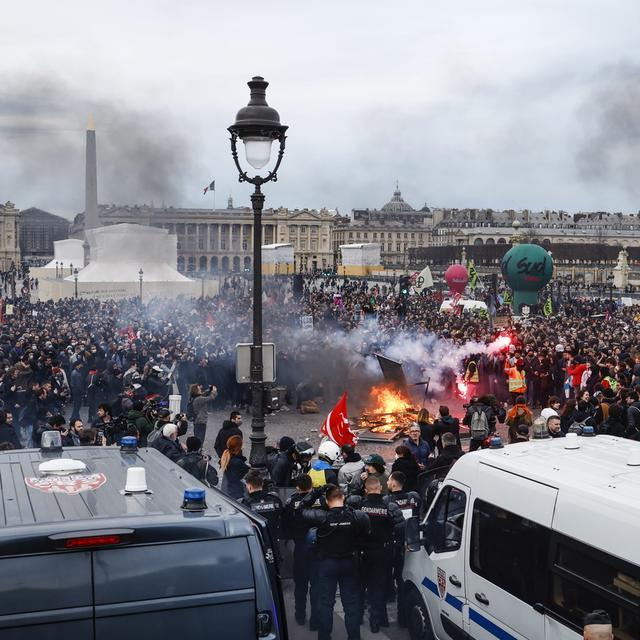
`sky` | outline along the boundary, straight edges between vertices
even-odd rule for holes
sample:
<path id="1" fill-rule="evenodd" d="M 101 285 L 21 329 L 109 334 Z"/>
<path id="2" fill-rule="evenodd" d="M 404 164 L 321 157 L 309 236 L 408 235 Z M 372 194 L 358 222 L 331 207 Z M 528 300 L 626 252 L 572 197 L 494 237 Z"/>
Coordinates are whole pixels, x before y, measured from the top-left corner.
<path id="1" fill-rule="evenodd" d="M 393 3 L 378 0 L 264 1 L 68 0 L 25 0 L 5 6 L 0 32 L 0 201 L 12 200 L 20 209 L 35 206 L 70 218 L 84 208 L 84 131 L 89 112 L 97 122 L 99 202 L 211 208 L 214 196 L 202 194 L 204 186 L 216 180 L 216 205 L 223 208 L 230 194 L 236 205 L 249 205 L 250 186 L 238 183 L 226 130 L 248 98 L 247 80 L 260 74 L 270 82 L 266 98 L 290 128 L 278 182 L 264 186 L 267 207 L 350 209 L 380 207 L 390 199 L 397 179 L 405 200 L 417 208 L 424 206 L 639 212 L 640 203 L 640 49 L 637 45 L 640 4 L 635 0 L 405 0 Z"/>

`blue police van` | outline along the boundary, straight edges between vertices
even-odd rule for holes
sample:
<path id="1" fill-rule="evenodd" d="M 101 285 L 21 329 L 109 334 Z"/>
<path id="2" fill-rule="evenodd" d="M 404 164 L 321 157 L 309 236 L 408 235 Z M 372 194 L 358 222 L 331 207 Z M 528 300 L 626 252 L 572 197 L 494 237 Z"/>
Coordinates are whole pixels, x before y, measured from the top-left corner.
<path id="1" fill-rule="evenodd" d="M 135 440 L 122 447 L 73 447 L 65 449 L 7 451 L 0 453 L 1 526 L 0 531 L 0 637 L 4 640 L 130 640 L 144 638 L 182 640 L 216 637 L 228 640 L 287 639 L 286 620 L 274 548 L 264 521 L 216 490 L 204 486 L 154 449 L 136 449 Z"/>

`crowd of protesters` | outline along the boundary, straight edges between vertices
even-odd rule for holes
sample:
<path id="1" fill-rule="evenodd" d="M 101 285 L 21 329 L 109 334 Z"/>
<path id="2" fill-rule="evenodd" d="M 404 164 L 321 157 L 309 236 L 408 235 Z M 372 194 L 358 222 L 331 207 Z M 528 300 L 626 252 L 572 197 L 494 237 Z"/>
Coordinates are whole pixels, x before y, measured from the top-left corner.
<path id="1" fill-rule="evenodd" d="M 5 315 L 0 335 L 0 399 L 11 414 L 22 446 L 37 444 L 37 435 L 51 417 L 70 411 L 71 420 L 79 418 L 82 407 L 87 407 L 89 425 L 95 423 L 99 405 L 109 405 L 113 419 L 130 412 L 150 395 L 166 397 L 175 383 L 182 398 L 182 413 L 193 395 L 207 395 L 207 402 L 199 402 L 198 436 L 203 440 L 206 426 L 206 407 L 237 409 L 249 405 L 248 388 L 235 381 L 235 343 L 251 340 L 251 294 L 245 283 L 239 279 L 227 280 L 216 298 L 169 301 L 157 300 L 143 306 L 136 300 L 101 301 L 68 299 L 55 302 L 30 302 L 27 297 L 16 300 L 11 315 Z M 294 295 L 290 279 L 266 280 L 263 297 L 265 340 L 278 343 L 278 384 L 286 388 L 288 401 L 299 404 L 310 397 L 334 398 L 347 387 L 356 399 L 359 385 L 366 389 L 370 385 L 363 364 L 374 352 L 383 352 L 398 334 L 433 333 L 457 346 L 472 341 L 490 343 L 505 329 L 490 329 L 485 317 L 438 313 L 441 298 L 437 293 L 405 297 L 389 284 L 370 284 L 360 280 L 308 279 L 300 296 Z M 624 409 L 623 423 L 635 417 L 640 371 L 637 313 L 634 307 L 619 307 L 607 300 L 573 299 L 551 316 L 513 325 L 508 330 L 513 342 L 507 351 L 468 357 L 461 367 L 472 372 L 473 395 L 492 395 L 499 404 L 523 399 L 529 411 L 547 407 L 551 397 L 559 398 L 563 413 L 591 414 L 596 428 L 608 418 L 598 404 L 618 405 Z M 443 395 L 454 395 L 459 372 L 451 371 Z M 335 337 L 358 335 L 350 354 Z M 312 317 L 313 329 L 302 330 L 300 319 Z"/>

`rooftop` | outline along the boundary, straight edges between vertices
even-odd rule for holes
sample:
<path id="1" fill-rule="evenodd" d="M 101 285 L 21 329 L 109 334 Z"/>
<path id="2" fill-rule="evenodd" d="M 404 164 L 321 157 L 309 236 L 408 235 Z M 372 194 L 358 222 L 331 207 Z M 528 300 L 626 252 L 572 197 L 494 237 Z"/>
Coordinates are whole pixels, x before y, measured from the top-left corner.
<path id="1" fill-rule="evenodd" d="M 64 450 L 59 454 L 44 454 L 37 450 L 8 451 L 0 453 L 0 474 L 3 479 L 1 486 L 0 539 L 16 536 L 13 527 L 52 523 L 60 527 L 78 526 L 79 521 L 112 518 L 131 520 L 143 518 L 150 524 L 171 516 L 182 521 L 185 515 L 181 508 L 184 489 L 196 486 L 204 487 L 198 481 L 154 449 L 141 449 L 136 453 L 121 453 L 119 448 L 73 447 Z M 87 466 L 82 475 L 88 488 L 77 491 L 78 476 L 43 476 L 38 469 L 40 463 L 53 457 L 59 457 L 83 461 Z M 132 466 L 145 467 L 147 484 L 152 492 L 125 496 L 121 492 L 125 485 L 127 469 Z M 217 517 L 234 514 L 235 510 L 223 496 L 213 490 L 207 489 L 208 516 Z M 51 482 L 55 482 L 60 486 L 51 488 Z M 224 523 L 220 526 L 224 532 Z"/>

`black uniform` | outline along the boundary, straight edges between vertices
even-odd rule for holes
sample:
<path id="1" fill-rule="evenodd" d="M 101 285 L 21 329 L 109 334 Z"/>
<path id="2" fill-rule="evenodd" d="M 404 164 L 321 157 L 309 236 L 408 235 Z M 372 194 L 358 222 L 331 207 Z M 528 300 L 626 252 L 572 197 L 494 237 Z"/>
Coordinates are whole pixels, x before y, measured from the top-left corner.
<path id="1" fill-rule="evenodd" d="M 394 583 L 397 596 L 397 618 L 399 626 L 405 626 L 405 613 L 403 591 L 403 581 L 402 577 L 404 562 L 404 529 L 400 530 L 396 529 L 393 543 L 392 560 L 392 585 L 389 591 L 392 595 Z M 420 496 L 415 492 L 396 491 L 384 496 L 385 503 L 393 502 L 398 505 L 405 519 L 419 515 L 420 507 Z"/>
<path id="2" fill-rule="evenodd" d="M 349 497 L 348 505 L 360 509 L 369 517 L 371 525 L 371 532 L 369 536 L 360 539 L 361 560 L 363 587 L 361 594 L 360 610 L 363 614 L 365 595 L 369 605 L 369 618 L 372 629 L 382 626 L 388 626 L 388 619 L 386 605 L 387 588 L 390 572 L 393 540 L 395 535 L 402 535 L 404 524 L 404 518 L 400 509 L 396 503 L 388 501 L 380 494 L 369 494 L 363 498 L 356 496 Z"/>
<path id="3" fill-rule="evenodd" d="M 329 509 L 315 509 L 309 508 L 321 494 L 321 489 L 314 489 L 302 501 L 300 506 L 305 522 L 312 527 L 317 527 L 316 540 L 316 551 L 318 559 L 318 567 L 316 583 L 318 594 L 318 640 L 327 640 L 331 637 L 336 589 L 339 584 L 341 599 L 345 613 L 345 626 L 349 638 L 360 638 L 360 611 L 358 591 L 357 564 L 356 554 L 358 541 L 369 534 L 370 524 L 368 515 L 347 506 Z"/>
<path id="4" fill-rule="evenodd" d="M 247 497 L 240 498 L 239 502 L 246 506 L 256 513 L 262 516 L 267 521 L 270 532 L 275 544 L 281 538 L 281 530 L 283 505 L 280 499 L 277 495 L 261 490 L 250 493 Z"/>
<path id="5" fill-rule="evenodd" d="M 300 505 L 306 494 L 296 492 L 290 496 L 284 507 L 283 516 L 283 534 L 286 539 L 290 539 L 294 542 L 293 565 L 295 612 L 296 621 L 303 625 L 306 618 L 306 600 L 308 591 L 310 598 L 310 628 L 317 628 L 317 589 L 314 583 L 314 577 L 317 569 L 316 565 L 315 550 L 310 538 L 310 526 L 305 520 Z"/>

